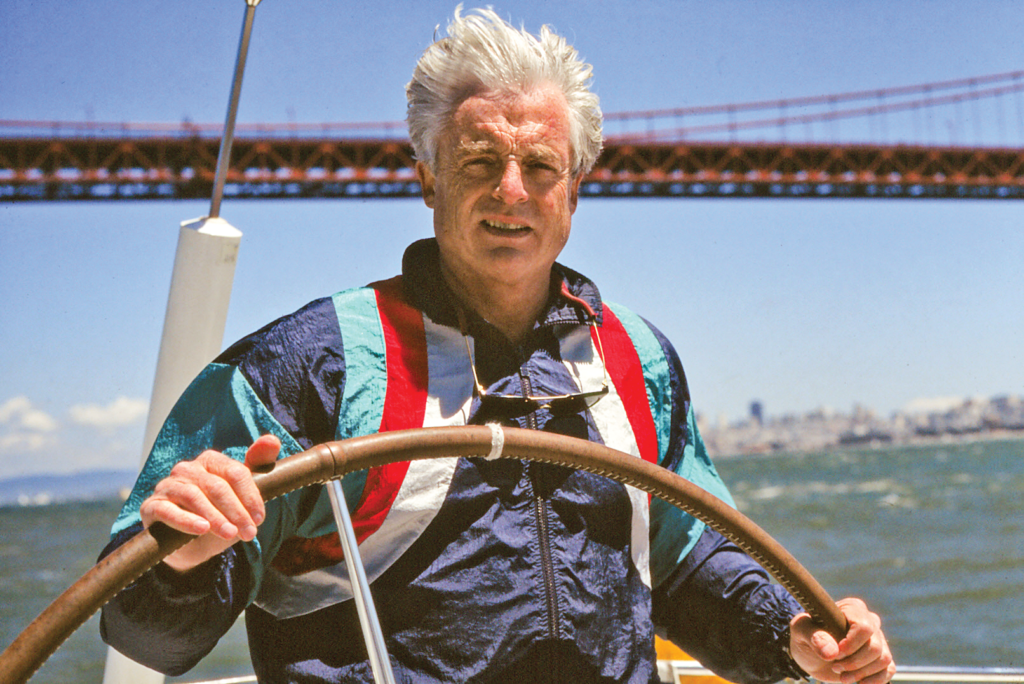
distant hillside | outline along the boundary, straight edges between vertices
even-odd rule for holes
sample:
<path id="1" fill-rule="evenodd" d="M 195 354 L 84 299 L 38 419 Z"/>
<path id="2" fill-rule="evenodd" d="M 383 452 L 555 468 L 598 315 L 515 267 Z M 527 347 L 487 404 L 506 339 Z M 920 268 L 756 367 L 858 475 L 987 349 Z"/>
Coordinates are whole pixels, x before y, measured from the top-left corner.
<path id="1" fill-rule="evenodd" d="M 135 470 L 95 470 L 61 475 L 34 475 L 0 480 L 0 506 L 29 505 L 41 505 L 71 501 L 92 500 L 118 496 L 121 491 L 132 486 L 137 475 Z"/>

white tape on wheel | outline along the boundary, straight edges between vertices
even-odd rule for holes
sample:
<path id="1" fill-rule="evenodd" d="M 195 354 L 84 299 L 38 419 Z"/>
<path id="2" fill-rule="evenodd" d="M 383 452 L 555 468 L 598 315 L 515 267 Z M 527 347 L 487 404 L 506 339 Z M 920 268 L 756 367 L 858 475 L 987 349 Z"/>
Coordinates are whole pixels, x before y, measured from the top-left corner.
<path id="1" fill-rule="evenodd" d="M 503 430 L 501 425 L 497 423 L 488 423 L 487 425 L 491 431 L 491 450 L 488 456 L 485 457 L 486 460 L 494 460 L 500 458 L 503 450 L 505 438 Z"/>

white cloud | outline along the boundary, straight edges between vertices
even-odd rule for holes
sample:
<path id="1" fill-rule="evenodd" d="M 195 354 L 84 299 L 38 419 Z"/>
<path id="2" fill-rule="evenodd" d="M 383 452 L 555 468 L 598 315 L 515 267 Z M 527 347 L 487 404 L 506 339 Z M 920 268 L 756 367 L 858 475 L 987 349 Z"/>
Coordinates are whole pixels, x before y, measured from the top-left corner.
<path id="1" fill-rule="evenodd" d="M 141 399 L 134 399 L 121 396 L 105 406 L 97 404 L 80 404 L 72 406 L 69 411 L 72 421 L 80 425 L 103 429 L 111 429 L 131 425 L 144 419 L 148 410 L 148 401 Z"/>
<path id="2" fill-rule="evenodd" d="M 54 447 L 59 441 L 56 434 L 59 427 L 58 422 L 46 412 L 34 407 L 30 399 L 24 396 L 18 396 L 6 400 L 0 406 L 0 454 L 24 454 L 41 452 Z"/>
<path id="3" fill-rule="evenodd" d="M 34 408 L 30 400 L 24 396 L 19 396 L 10 399 L 0 405 L 0 424 L 10 424 L 14 430 L 24 430 L 36 433 L 46 433 L 55 431 L 58 427 L 57 421 L 44 411 Z"/>
<path id="4" fill-rule="evenodd" d="M 15 432 L 7 434 L 0 435 L 0 453 L 16 452 L 37 452 L 56 445 L 58 441 L 54 435 L 25 432 Z"/>
<path id="5" fill-rule="evenodd" d="M 0 423 L 6 424 L 11 421 L 14 417 L 22 412 L 31 408 L 31 403 L 26 396 L 19 396 L 10 399 L 0 405 Z"/>
<path id="6" fill-rule="evenodd" d="M 0 478 L 44 472 L 70 472 L 91 468 L 136 467 L 138 462 L 142 427 L 148 408 L 145 400 L 120 397 L 106 404 L 79 404 L 67 409 L 67 414 L 59 421 L 34 405 L 32 400 L 24 395 L 0 400 Z"/>

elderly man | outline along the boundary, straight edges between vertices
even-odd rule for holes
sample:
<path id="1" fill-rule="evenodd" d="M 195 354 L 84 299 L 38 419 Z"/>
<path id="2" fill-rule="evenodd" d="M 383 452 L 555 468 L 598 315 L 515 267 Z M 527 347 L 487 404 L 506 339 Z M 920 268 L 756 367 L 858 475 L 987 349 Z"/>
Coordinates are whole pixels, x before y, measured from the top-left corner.
<path id="1" fill-rule="evenodd" d="M 723 498 L 729 498 L 697 435 L 683 371 L 671 346 L 651 325 L 624 308 L 603 303 L 593 282 L 555 262 L 568 238 L 581 180 L 601 151 L 600 110 L 588 86 L 590 72 L 564 40 L 545 29 L 536 37 L 510 27 L 489 10 L 455 18 L 446 37 L 426 50 L 408 87 L 410 127 L 425 204 L 433 210 L 435 238 L 408 247 L 400 277 L 314 302 L 234 345 L 200 375 L 175 407 L 115 528 L 111 548 L 154 520 L 200 536 L 131 586 L 103 612 L 104 638 L 131 657 L 169 673 L 182 673 L 205 655 L 244 609 L 255 670 L 262 681 L 371 681 L 371 676 L 328 504 L 320 487 L 262 505 L 249 469 L 328 440 L 403 428 L 496 422 L 594 440 L 672 469 Z M 823 680 L 882 684 L 892 678 L 894 666 L 877 618 L 858 599 L 841 602 L 851 630 L 839 643 L 811 623 L 791 598 L 743 553 L 699 522 L 643 494 L 595 475 L 532 463 L 451 458 L 381 467 L 343 481 L 396 677 L 409 682 L 657 682 L 652 640 L 657 629 L 731 680 L 762 683 L 809 673 Z"/>

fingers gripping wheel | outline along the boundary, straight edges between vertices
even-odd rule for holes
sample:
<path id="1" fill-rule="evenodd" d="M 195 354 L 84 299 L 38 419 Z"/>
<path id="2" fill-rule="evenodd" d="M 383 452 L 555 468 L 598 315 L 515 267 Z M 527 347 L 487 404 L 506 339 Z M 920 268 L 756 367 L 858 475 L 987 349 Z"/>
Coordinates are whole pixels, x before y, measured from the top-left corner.
<path id="1" fill-rule="evenodd" d="M 816 580 L 775 540 L 739 512 L 678 475 L 643 460 L 588 441 L 537 431 L 503 428 L 503 446 L 496 450 L 494 430 L 488 426 L 466 426 L 398 431 L 326 443 L 280 461 L 254 477 L 265 501 L 299 488 L 336 479 L 348 473 L 394 462 L 458 456 L 520 459 L 550 463 L 591 472 L 634 487 L 662 499 L 701 520 L 745 550 L 780 583 L 788 589 L 813 618 L 838 639 L 846 634 L 847 624 L 842 612 Z M 26 682 L 69 635 L 122 589 L 192 538 L 157 522 L 98 563 L 50 605 L 0 655 L 0 670 L 4 682 Z"/>

